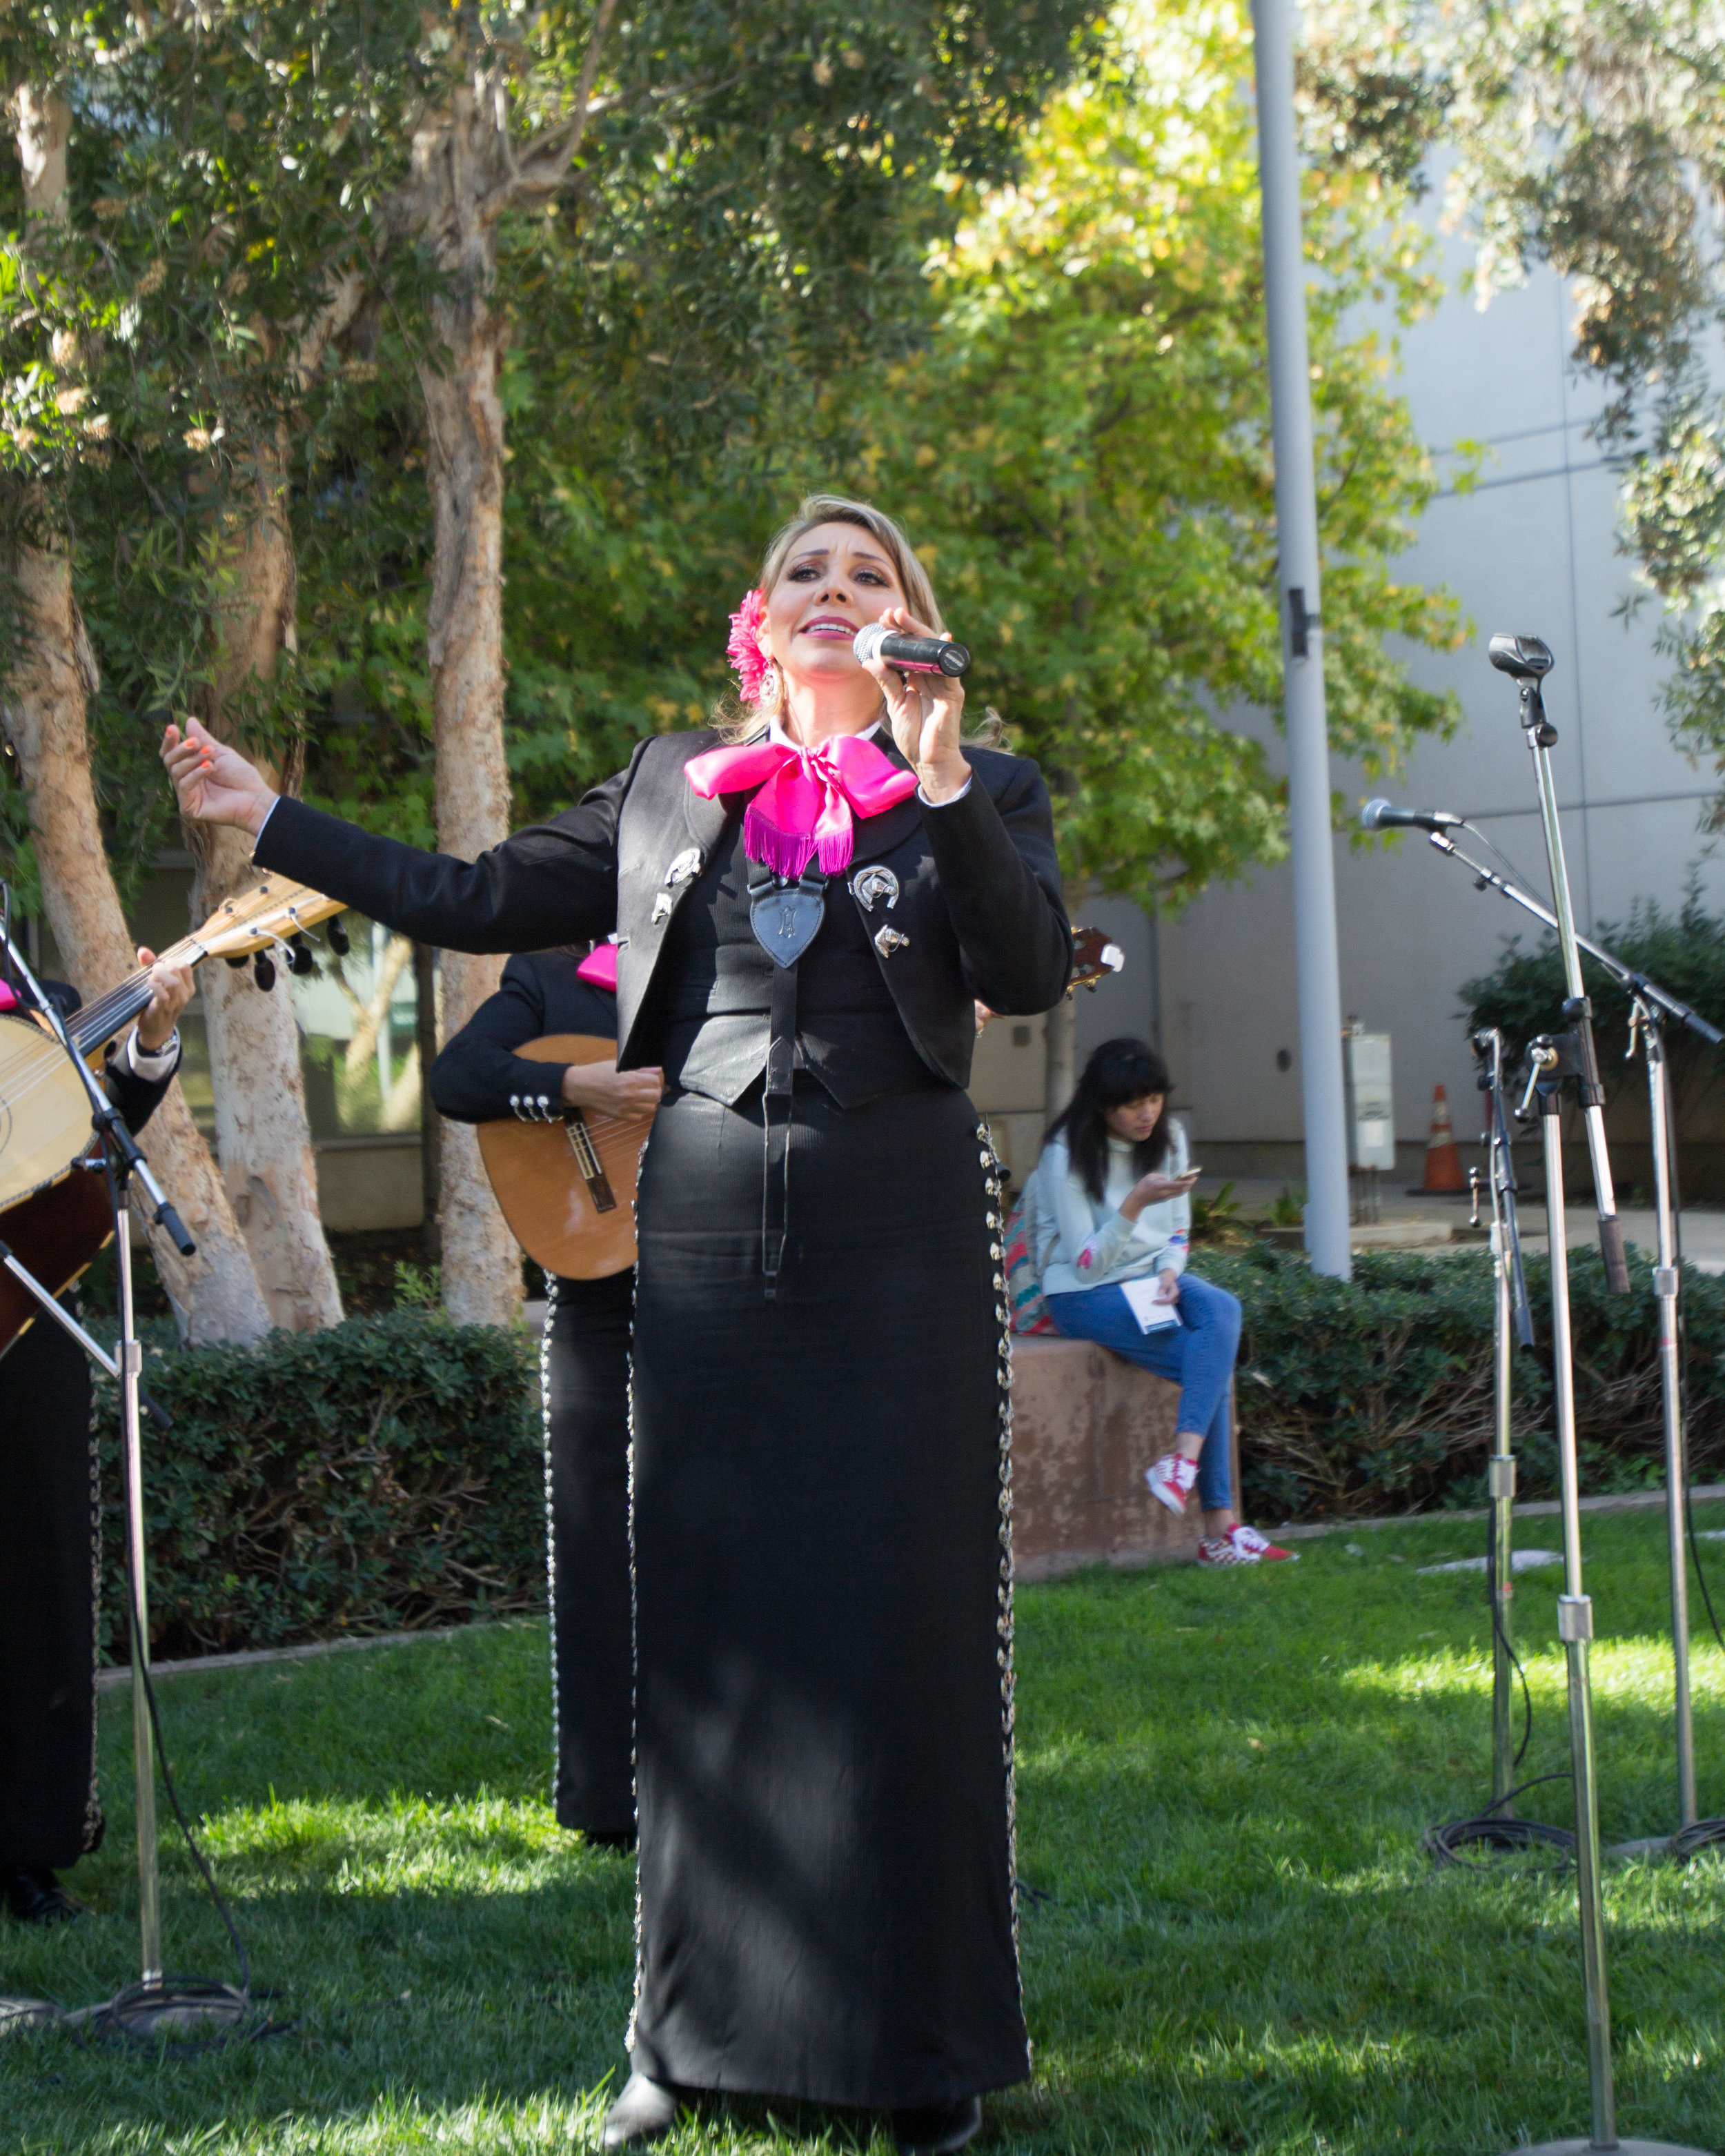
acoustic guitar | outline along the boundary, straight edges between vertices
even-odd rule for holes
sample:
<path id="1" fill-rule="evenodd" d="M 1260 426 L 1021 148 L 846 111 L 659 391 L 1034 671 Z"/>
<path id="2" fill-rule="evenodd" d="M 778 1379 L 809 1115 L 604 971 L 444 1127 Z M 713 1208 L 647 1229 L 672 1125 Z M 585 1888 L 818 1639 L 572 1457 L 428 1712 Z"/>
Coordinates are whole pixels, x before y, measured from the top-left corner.
<path id="1" fill-rule="evenodd" d="M 570 1108 L 557 1122 L 543 1123 L 507 1118 L 481 1124 L 477 1132 L 484 1164 L 506 1220 L 526 1254 L 555 1276 L 575 1281 L 616 1274 L 636 1261 L 634 1204 L 640 1163 L 653 1120 L 651 1114 L 620 1117 Z M 593 1037 L 563 1034 L 535 1040 L 513 1051 L 526 1060 L 562 1066 L 614 1060 L 616 1042 Z M 1067 994 L 1122 970 L 1123 953 L 1101 931 L 1076 928 L 1074 968 Z"/>
<path id="2" fill-rule="evenodd" d="M 66 1291 L 112 1238 L 114 1225 L 100 1150 L 93 1146 L 90 1099 L 44 1016 L 21 1010 L 0 1014 L 0 1236 L 24 1266 L 57 1296 Z M 250 955 L 276 950 L 292 970 L 309 971 L 311 955 L 299 939 L 305 930 L 344 910 L 341 903 L 285 879 L 268 877 L 255 888 L 224 903 L 200 929 L 157 957 L 195 966 L 215 956 L 240 965 Z M 149 975 L 141 970 L 77 1013 L 66 1025 L 79 1055 L 100 1070 L 108 1048 L 152 1000 Z M 39 1314 L 36 1301 L 9 1272 L 0 1269 L 0 1355 Z"/>

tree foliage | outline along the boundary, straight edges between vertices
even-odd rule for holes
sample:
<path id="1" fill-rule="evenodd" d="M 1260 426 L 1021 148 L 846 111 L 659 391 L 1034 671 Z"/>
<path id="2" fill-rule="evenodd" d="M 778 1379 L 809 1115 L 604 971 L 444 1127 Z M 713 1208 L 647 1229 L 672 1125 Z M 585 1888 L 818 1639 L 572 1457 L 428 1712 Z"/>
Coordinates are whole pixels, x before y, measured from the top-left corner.
<path id="1" fill-rule="evenodd" d="M 1725 198 L 1725 32 L 1712 0 L 1524 0 L 1511 8 L 1421 0 L 1330 0 L 1309 12 L 1303 77 L 1311 140 L 1336 167 L 1414 180 L 1435 150 L 1444 152 L 1447 214 L 1474 238 L 1479 299 L 1521 281 L 1531 264 L 1546 263 L 1571 280 L 1576 300 L 1574 357 L 1607 391 L 1595 434 L 1622 478 L 1623 544 L 1665 613 L 1658 644 L 1674 663 L 1662 696 L 1676 741 L 1725 773 L 1725 600 L 1716 572 L 1725 525 L 1725 402 L 1708 362 L 1725 311 L 1725 260 L 1717 244 L 1717 217 Z M 1725 824 L 1724 792 L 1710 812 L 1714 829 Z"/>
<path id="2" fill-rule="evenodd" d="M 1240 8 L 1205 4 L 1124 10 L 1106 64 L 1054 95 L 1029 136 L 1024 178 L 1004 189 L 964 191 L 964 221 L 932 264 L 935 318 L 927 346 L 879 377 L 864 400 L 852 471 L 903 510 L 938 573 L 947 603 L 987 654 L 982 683 L 1055 783 L 1064 861 L 1074 880 L 1167 904 L 1285 850 L 1282 793 L 1257 742 L 1227 722 L 1242 703 L 1278 708 L 1282 684 L 1254 118 L 1238 87 L 1250 69 L 1249 22 Z M 1320 273 L 1309 297 L 1331 742 L 1375 773 L 1393 769 L 1415 737 L 1454 726 L 1453 700 L 1416 689 L 1385 648 L 1389 635 L 1445 648 L 1458 640 L 1459 615 L 1449 598 L 1395 582 L 1389 567 L 1435 488 L 1403 403 L 1387 387 L 1393 352 L 1348 316 L 1368 295 L 1409 313 L 1430 295 L 1417 244 L 1384 188 L 1343 176 L 1307 188 L 1307 248 Z"/>
<path id="3" fill-rule="evenodd" d="M 1167 902 L 1283 850 L 1281 792 L 1260 745 L 1226 721 L 1240 702 L 1279 703 L 1274 527 L 1246 22 L 1237 5 L 1120 10 L 1092 37 L 1093 8 L 810 1 L 797 7 L 619 7 L 604 44 L 594 113 L 567 185 L 499 217 L 495 303 L 506 311 L 507 751 L 520 813 L 550 810 L 624 760 L 643 732 L 699 722 L 726 686 L 724 629 L 768 533 L 808 485 L 845 483 L 897 509 L 928 554 L 955 626 L 979 648 L 977 686 L 1055 784 L 1065 862 L 1074 879 Z M 589 48 L 593 8 L 341 9 L 296 1 L 159 19 L 141 37 L 121 10 L 86 14 L 69 76 L 79 105 L 74 221 L 49 290 L 0 259 L 1 459 L 18 501 L 50 489 L 77 546 L 80 592 L 103 666 L 97 744 L 110 800 L 139 863 L 159 844 L 167 807 L 151 761 L 156 720 L 195 701 L 234 572 L 223 521 L 246 515 L 261 459 L 285 454 L 299 580 L 299 649 L 247 715 L 259 742 L 304 742 L 311 795 L 417 839 L 431 836 L 425 411 L 415 383 L 452 271 L 393 207 L 412 180 L 413 128 L 465 69 L 502 98 L 515 158 L 556 143 Z M 1391 573 L 1433 482 L 1389 378 L 1393 350 L 1347 320 L 1368 295 L 1410 312 L 1429 290 L 1394 184 L 1343 171 L 1308 187 L 1328 690 L 1336 746 L 1388 770 L 1417 737 L 1454 723 L 1450 704 L 1412 687 L 1388 641 L 1452 642 L 1454 608 Z M 339 329 L 314 333 L 351 279 Z"/>
<path id="4" fill-rule="evenodd" d="M 428 541 L 416 366 L 438 363 L 430 313 L 470 270 L 412 212 L 426 158 L 453 154 L 447 116 L 465 99 L 495 131 L 481 145 L 504 175 L 483 213 L 498 227 L 504 308 L 537 310 L 521 341 L 555 394 L 631 406 L 629 422 L 666 454 L 710 444 L 767 376 L 819 345 L 860 352 L 883 335 L 900 340 L 926 239 L 941 223 L 936 171 L 998 178 L 1010 167 L 1020 126 L 1070 62 L 1090 10 L 1076 0 L 875 0 L 875 4 L 544 6 L 459 4 L 440 13 L 398 0 L 352 9 L 316 0 L 213 6 L 140 18 L 125 6 L 14 9 L 0 43 L 12 80 L 53 69 L 76 109 L 70 228 L 27 263 L 17 192 L 1 204 L 18 236 L 0 254 L 0 471 L 14 516 L 49 517 L 69 536 L 105 685 L 95 727 L 111 804 L 139 862 L 159 844 L 166 805 L 148 768 L 157 721 L 193 706 L 210 672 L 234 559 L 223 534 L 255 510 L 260 468 L 283 455 L 313 635 L 248 716 L 261 746 L 310 739 L 381 679 L 388 757 L 341 737 L 331 742 L 331 784 L 363 809 L 424 834 L 429 746 L 419 696 Z M 570 113 L 601 27 L 593 115 L 572 163 Z"/>
<path id="5" fill-rule="evenodd" d="M 1594 938 L 1636 973 L 1688 1004 L 1711 1023 L 1725 1025 L 1725 917 L 1707 911 L 1693 882 L 1675 911 L 1651 901 L 1637 902 L 1625 921 L 1600 924 Z M 1517 1060 L 1535 1034 L 1563 1030 L 1562 1006 L 1568 994 L 1556 937 L 1548 932 L 1531 950 L 1516 936 L 1506 939 L 1497 963 L 1488 973 L 1461 983 L 1460 990 L 1470 1025 L 1499 1027 Z M 1628 1060 L 1630 998 L 1615 978 L 1584 952 L 1581 957 L 1584 985 L 1594 1007 L 1603 1077 L 1609 1094 L 1644 1083 L 1639 1060 Z M 1669 1022 L 1665 1029 L 1679 1135 L 1717 1075 L 1720 1055 L 1681 1027 Z"/>
<path id="6" fill-rule="evenodd" d="M 726 685 L 725 619 L 751 579 L 762 540 L 807 486 L 845 485 L 900 513 L 930 564 L 956 630 L 978 646 L 973 696 L 1001 709 L 1014 745 L 1041 759 L 1055 785 L 1065 865 L 1073 878 L 1166 904 L 1284 850 L 1282 793 L 1258 743 L 1226 722 L 1231 707 L 1280 703 L 1273 502 L 1251 114 L 1237 94 L 1250 56 L 1240 12 L 1193 8 L 1121 15 L 1098 60 L 1049 102 L 1024 138 L 1022 173 L 1004 187 L 939 175 L 947 237 L 937 230 L 892 341 L 821 367 L 770 346 L 692 456 L 678 445 L 702 415 L 666 416 L 672 352 L 620 322 L 595 343 L 516 353 L 507 378 L 516 448 L 511 474 L 511 752 L 519 788 L 537 807 L 564 798 L 572 757 L 584 778 L 616 767 L 641 732 L 701 722 Z M 1392 352 L 1345 319 L 1368 293 L 1410 311 L 1428 292 L 1414 238 L 1385 221 L 1386 190 L 1348 176 L 1313 182 L 1310 241 L 1324 274 L 1312 299 L 1332 739 L 1387 770 L 1419 735 L 1453 723 L 1449 701 L 1414 690 L 1385 646 L 1390 635 L 1446 645 L 1457 634 L 1454 605 L 1391 575 L 1433 481 L 1389 381 Z M 560 260 L 542 241 L 512 270 L 556 308 Z"/>

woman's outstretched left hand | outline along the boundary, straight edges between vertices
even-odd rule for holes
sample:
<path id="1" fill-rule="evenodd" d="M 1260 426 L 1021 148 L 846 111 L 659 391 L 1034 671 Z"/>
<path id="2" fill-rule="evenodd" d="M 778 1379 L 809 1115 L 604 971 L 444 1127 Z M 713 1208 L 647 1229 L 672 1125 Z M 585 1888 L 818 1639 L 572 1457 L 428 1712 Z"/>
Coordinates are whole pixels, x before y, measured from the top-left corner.
<path id="1" fill-rule="evenodd" d="M 277 797 L 261 773 L 232 747 L 222 742 L 195 719 L 189 719 L 183 732 L 173 723 L 165 728 L 160 755 L 175 785 L 181 814 L 188 819 L 239 826 L 256 838 Z"/>
<path id="2" fill-rule="evenodd" d="M 869 661 L 867 669 L 881 685 L 897 749 L 915 768 L 922 794 L 933 804 L 951 799 L 964 788 L 970 774 L 960 746 L 964 690 L 962 680 L 944 675 L 902 674 L 888 661 Z M 943 634 L 917 619 L 903 606 L 886 609 L 878 619 L 888 630 L 932 639 Z"/>

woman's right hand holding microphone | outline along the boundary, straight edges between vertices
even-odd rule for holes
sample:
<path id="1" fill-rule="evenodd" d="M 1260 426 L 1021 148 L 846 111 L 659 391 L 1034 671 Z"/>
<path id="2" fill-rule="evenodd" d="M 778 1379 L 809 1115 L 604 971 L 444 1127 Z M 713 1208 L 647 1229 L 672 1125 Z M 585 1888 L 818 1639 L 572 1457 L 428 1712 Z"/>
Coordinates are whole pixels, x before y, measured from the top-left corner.
<path id="1" fill-rule="evenodd" d="M 278 796 L 254 766 L 193 718 L 183 731 L 172 723 L 165 729 L 161 755 L 174 785 L 182 815 L 191 820 L 234 825 L 257 837 Z"/>

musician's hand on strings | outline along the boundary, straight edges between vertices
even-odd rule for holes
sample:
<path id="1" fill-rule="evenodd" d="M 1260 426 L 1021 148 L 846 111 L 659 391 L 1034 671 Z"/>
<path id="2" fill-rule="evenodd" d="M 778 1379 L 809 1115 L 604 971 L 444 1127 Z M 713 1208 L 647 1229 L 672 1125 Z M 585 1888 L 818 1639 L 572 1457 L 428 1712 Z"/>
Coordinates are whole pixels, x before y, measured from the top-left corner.
<path id="1" fill-rule="evenodd" d="M 561 1091 L 564 1104 L 601 1116 L 621 1118 L 650 1116 L 655 1110 L 663 1090 L 663 1072 L 655 1067 L 619 1071 L 614 1061 L 568 1065 L 564 1071 Z"/>
<path id="2" fill-rule="evenodd" d="M 175 725 L 166 726 L 161 757 L 174 783 L 182 815 L 191 820 L 235 825 L 256 837 L 277 797 L 261 773 L 244 757 L 193 718 L 183 732 Z"/>
<path id="3" fill-rule="evenodd" d="M 150 973 L 152 999 L 138 1020 L 136 1029 L 140 1049 L 146 1053 L 157 1053 L 170 1039 L 194 990 L 191 965 L 187 961 L 158 960 L 151 951 L 141 946 L 137 952 L 138 966 Z"/>
<path id="4" fill-rule="evenodd" d="M 922 791 L 935 804 L 955 798 L 968 782 L 970 772 L 960 747 L 964 689 L 960 679 L 938 674 L 904 674 L 889 662 L 878 660 L 865 664 L 882 689 L 896 743 L 901 755 L 915 767 Z M 902 606 L 886 608 L 877 619 L 890 630 L 924 638 L 941 637 L 944 633 L 921 622 Z"/>

